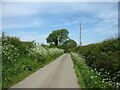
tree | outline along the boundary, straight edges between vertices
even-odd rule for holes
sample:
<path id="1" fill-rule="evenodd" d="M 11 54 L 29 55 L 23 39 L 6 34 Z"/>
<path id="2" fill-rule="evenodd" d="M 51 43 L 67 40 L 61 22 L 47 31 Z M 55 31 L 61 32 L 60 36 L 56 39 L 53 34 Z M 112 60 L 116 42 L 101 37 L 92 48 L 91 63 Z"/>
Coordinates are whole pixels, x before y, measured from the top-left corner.
<path id="1" fill-rule="evenodd" d="M 67 40 L 67 41 L 62 44 L 64 45 L 61 45 L 61 48 L 65 50 L 66 51 L 67 51 L 77 46 L 77 43 L 72 39 L 71 39 Z"/>
<path id="2" fill-rule="evenodd" d="M 69 33 L 67 29 L 62 29 L 54 31 L 50 34 L 49 35 L 46 40 L 47 40 L 47 43 L 54 44 L 56 46 L 63 44 L 68 38 L 68 35 Z"/>

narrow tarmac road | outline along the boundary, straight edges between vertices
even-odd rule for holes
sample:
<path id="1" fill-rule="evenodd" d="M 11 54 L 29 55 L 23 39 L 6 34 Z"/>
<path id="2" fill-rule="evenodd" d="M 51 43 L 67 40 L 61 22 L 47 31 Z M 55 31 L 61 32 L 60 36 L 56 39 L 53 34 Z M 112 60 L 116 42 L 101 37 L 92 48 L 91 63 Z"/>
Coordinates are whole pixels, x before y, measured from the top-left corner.
<path id="1" fill-rule="evenodd" d="M 74 70 L 73 63 L 71 59 L 71 58 L 70 54 L 65 54 L 61 56 L 54 61 L 42 68 L 29 76 L 23 80 L 19 82 L 15 85 L 14 85 L 10 88 L 79 88 L 79 85 L 77 83 L 77 78 Z"/>

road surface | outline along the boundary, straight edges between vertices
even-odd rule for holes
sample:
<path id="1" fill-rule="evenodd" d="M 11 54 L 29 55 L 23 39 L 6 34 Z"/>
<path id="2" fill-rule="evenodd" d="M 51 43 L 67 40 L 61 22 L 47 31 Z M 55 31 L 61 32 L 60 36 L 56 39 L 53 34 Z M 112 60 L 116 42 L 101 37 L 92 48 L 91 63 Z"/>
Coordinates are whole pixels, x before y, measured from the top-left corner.
<path id="1" fill-rule="evenodd" d="M 79 88 L 79 85 L 77 83 L 77 79 L 73 66 L 73 62 L 72 62 L 70 54 L 65 54 L 61 56 L 54 61 L 42 68 L 29 76 L 23 80 L 19 82 L 15 85 L 14 85 L 10 88 Z"/>

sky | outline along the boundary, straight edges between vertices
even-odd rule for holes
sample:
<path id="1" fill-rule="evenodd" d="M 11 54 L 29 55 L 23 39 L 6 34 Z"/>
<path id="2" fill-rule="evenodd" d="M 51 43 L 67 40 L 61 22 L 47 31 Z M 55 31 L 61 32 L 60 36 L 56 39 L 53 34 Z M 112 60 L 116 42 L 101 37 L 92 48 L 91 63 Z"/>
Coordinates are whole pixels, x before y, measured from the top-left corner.
<path id="1" fill-rule="evenodd" d="M 80 29 L 80 23 L 82 23 L 82 45 L 86 45 L 88 44 L 100 42 L 106 39 L 117 36 L 118 30 L 118 3 L 116 2 L 4 2 L 3 5 L 2 9 L 3 15 L 2 19 L 3 23 L 2 24 L 3 30 L 6 34 L 7 35 L 12 36 L 16 36 L 20 38 L 20 40 L 25 41 L 30 41 L 34 40 L 38 43 L 42 43 L 46 44 L 46 39 L 49 34 L 54 30 L 63 29 L 67 29 L 69 32 L 69 37 L 75 40 L 79 45 Z"/>

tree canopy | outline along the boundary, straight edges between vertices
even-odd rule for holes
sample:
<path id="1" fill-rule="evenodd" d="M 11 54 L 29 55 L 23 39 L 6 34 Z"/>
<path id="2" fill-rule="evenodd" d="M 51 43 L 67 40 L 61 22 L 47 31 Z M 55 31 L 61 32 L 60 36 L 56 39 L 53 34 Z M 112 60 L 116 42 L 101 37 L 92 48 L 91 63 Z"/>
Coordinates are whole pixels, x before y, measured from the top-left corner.
<path id="1" fill-rule="evenodd" d="M 61 47 L 63 49 L 66 51 L 67 51 L 77 46 L 77 43 L 72 39 L 67 40 L 66 43 L 65 41 Z"/>
<path id="2" fill-rule="evenodd" d="M 68 38 L 68 35 L 69 33 L 67 29 L 62 29 L 54 31 L 50 34 L 49 35 L 46 40 L 47 40 L 47 43 L 54 44 L 56 46 L 63 44 Z"/>

